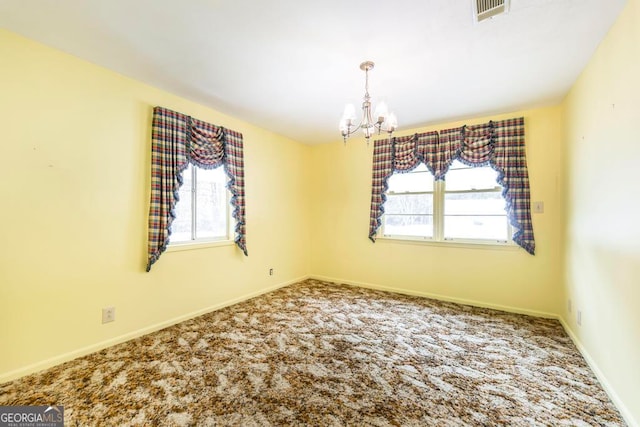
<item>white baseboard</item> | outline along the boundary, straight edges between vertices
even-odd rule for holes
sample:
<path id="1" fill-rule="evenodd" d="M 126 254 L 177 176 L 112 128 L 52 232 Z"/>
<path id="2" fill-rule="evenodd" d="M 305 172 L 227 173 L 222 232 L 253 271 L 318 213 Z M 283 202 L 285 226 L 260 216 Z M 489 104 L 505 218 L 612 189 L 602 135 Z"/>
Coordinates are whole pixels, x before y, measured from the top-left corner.
<path id="1" fill-rule="evenodd" d="M 486 302 L 452 297 L 444 295 L 399 288 L 342 279 L 316 275 L 310 275 L 309 278 L 331 282 L 344 284 L 361 287 L 398 293 L 407 295 L 418 296 L 443 301 L 456 303 L 478 307 L 493 309 L 512 313 L 523 314 L 538 317 L 558 319 L 558 315 L 556 314 L 539 311 L 525 309 L 516 307 L 493 304 Z"/>
<path id="2" fill-rule="evenodd" d="M 15 370 L 0 374 L 0 383 L 10 381 L 101 350 L 108 347 L 139 337 L 199 316 L 258 296 L 309 278 L 325 281 L 422 297 L 503 311 L 559 320 L 562 326 L 574 343 L 614 404 L 618 409 L 629 427 L 640 427 L 640 425 L 634 418 L 612 387 L 604 374 L 566 322 L 563 317 L 555 314 L 489 303 L 406 289 L 373 284 L 317 275 L 310 275 L 297 278 L 254 292 L 189 313 L 116 337 L 35 363 Z"/>
<path id="3" fill-rule="evenodd" d="M 47 359 L 4 373 L 0 374 L 0 384 L 9 381 L 31 374 L 98 351 L 165 328 L 176 324 L 222 308 L 229 306 L 304 280 L 309 276 L 303 276 L 298 278 L 294 279 L 266 288 L 192 312 L 140 329 L 103 341 Z"/>
<path id="4" fill-rule="evenodd" d="M 639 422 L 633 418 L 633 416 L 629 410 L 612 387 L 606 377 L 576 335 L 562 316 L 557 316 L 564 329 L 580 352 L 585 360 L 612 401 L 629 427 L 640 427 Z"/>

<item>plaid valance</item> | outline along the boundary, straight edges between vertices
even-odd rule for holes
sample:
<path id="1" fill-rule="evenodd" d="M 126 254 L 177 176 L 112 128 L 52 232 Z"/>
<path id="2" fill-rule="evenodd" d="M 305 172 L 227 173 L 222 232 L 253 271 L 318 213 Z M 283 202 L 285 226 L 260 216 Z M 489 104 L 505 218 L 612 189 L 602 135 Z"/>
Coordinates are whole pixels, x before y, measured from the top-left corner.
<path id="1" fill-rule="evenodd" d="M 171 223 L 175 217 L 174 210 L 178 197 L 177 192 L 182 183 L 182 173 L 190 163 L 200 168 L 211 169 L 222 165 L 229 179 L 228 188 L 232 195 L 233 216 L 236 222 L 236 231 L 235 243 L 247 255 L 246 242 L 244 173 L 243 158 L 243 141 L 242 134 L 220 127 L 162 107 L 155 107 L 153 113 L 152 138 L 151 193 L 149 216 L 148 245 L 148 261 L 147 272 L 166 249 L 169 241 Z"/>
<path id="2" fill-rule="evenodd" d="M 498 172 L 497 182 L 503 187 L 502 195 L 506 202 L 506 210 L 511 224 L 515 229 L 513 240 L 531 254 L 535 254 L 535 245 L 530 210 L 530 192 L 525 150 L 524 129 L 524 117 L 455 128 L 375 141 L 374 145 L 369 237 L 374 242 L 384 211 L 385 193 L 388 189 L 387 181 L 394 172 L 408 172 L 423 162 L 437 180 L 443 180 L 454 159 L 471 166 L 490 166 Z"/>

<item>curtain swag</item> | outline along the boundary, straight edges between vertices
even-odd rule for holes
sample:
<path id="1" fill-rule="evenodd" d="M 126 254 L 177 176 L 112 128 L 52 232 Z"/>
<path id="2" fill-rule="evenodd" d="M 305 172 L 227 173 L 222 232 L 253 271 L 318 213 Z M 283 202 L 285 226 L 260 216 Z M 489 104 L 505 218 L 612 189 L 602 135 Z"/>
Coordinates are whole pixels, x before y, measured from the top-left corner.
<path id="1" fill-rule="evenodd" d="M 174 209 L 178 198 L 178 190 L 183 183 L 182 172 L 187 168 L 189 163 L 201 168 L 212 169 L 222 165 L 229 179 L 228 188 L 232 195 L 233 216 L 236 222 L 235 233 L 235 244 L 247 255 L 246 241 L 244 173 L 243 156 L 243 139 L 240 133 L 214 125 L 162 107 L 154 107 L 152 127 L 151 193 L 149 215 L 148 246 L 148 263 L 146 268 L 147 272 L 166 249 L 169 241 L 171 223 L 175 217 Z"/>
<path id="2" fill-rule="evenodd" d="M 489 166 L 498 172 L 497 182 L 503 187 L 502 195 L 506 202 L 506 210 L 511 224 L 515 229 L 513 240 L 532 255 L 536 252 L 530 209 L 530 198 L 529 181 L 526 160 L 524 132 L 524 117 L 475 125 L 380 140 L 374 142 L 369 238 L 374 242 L 384 211 L 385 194 L 389 177 L 395 172 L 409 172 L 421 163 L 425 164 L 436 180 L 445 180 L 445 175 L 453 161 L 457 159 L 470 166 Z"/>

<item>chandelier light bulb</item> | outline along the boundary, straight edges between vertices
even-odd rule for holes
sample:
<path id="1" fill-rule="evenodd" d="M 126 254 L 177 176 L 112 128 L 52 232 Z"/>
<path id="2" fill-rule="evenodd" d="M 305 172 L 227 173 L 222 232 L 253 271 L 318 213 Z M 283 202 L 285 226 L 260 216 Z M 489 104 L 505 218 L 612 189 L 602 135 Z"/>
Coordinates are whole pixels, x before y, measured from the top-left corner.
<path id="1" fill-rule="evenodd" d="M 364 127 L 362 129 L 366 139 L 368 140 L 369 138 L 375 134 L 375 127 L 374 125 L 370 125 L 372 126 Z"/>
<path id="2" fill-rule="evenodd" d="M 354 104 L 346 104 L 342 118 L 346 120 L 351 122 L 352 125 L 356 118 L 356 117 Z"/>
<path id="3" fill-rule="evenodd" d="M 341 132 L 343 134 L 348 131 L 347 119 L 345 119 L 344 117 L 340 120 L 339 125 L 339 129 Z"/>
<path id="4" fill-rule="evenodd" d="M 396 130 L 398 126 L 398 123 L 396 115 L 394 113 L 390 113 L 388 117 L 388 130 L 386 130 L 390 133 Z"/>
<path id="5" fill-rule="evenodd" d="M 381 102 L 377 105 L 375 112 L 375 117 L 379 124 L 387 120 L 388 116 L 388 108 L 386 104 L 387 103 Z"/>

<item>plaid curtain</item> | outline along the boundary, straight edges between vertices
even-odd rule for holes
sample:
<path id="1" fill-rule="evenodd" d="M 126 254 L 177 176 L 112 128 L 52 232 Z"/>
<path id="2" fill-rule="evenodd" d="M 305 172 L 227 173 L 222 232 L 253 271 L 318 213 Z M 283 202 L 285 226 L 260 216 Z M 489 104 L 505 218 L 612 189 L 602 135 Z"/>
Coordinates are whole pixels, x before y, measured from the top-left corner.
<path id="1" fill-rule="evenodd" d="M 530 210 L 530 194 L 524 142 L 524 118 L 515 118 L 501 121 L 430 132 L 397 138 L 376 140 L 374 144 L 369 236 L 374 243 L 377 231 L 381 225 L 381 218 L 384 213 L 385 194 L 389 177 L 395 172 L 401 173 L 410 171 L 423 162 L 437 180 L 443 180 L 454 159 L 471 166 L 490 166 L 498 172 L 497 182 L 502 186 L 508 218 L 515 229 L 513 240 L 531 254 L 535 253 L 535 245 Z"/>
<path id="2" fill-rule="evenodd" d="M 524 117 L 495 122 L 494 131 L 494 151 L 491 161 L 491 165 L 499 174 L 498 181 L 503 187 L 502 194 L 507 204 L 506 208 L 511 224 L 516 230 L 513 237 L 514 241 L 532 255 L 536 252 L 530 207 L 530 189 L 526 158 L 524 126 Z"/>
<path id="3" fill-rule="evenodd" d="M 243 148 L 242 134 L 220 127 L 162 107 L 154 107 L 152 126 L 152 147 L 151 192 L 149 215 L 148 246 L 148 262 L 146 271 L 150 271 L 151 267 L 165 250 L 169 242 L 171 224 L 175 216 L 174 210 L 178 197 L 177 192 L 182 183 L 182 173 L 187 167 L 189 162 L 198 167 L 210 169 L 223 165 L 229 180 L 228 187 L 232 195 L 233 216 L 236 221 L 236 245 L 247 255 L 245 230 L 245 206 Z"/>

